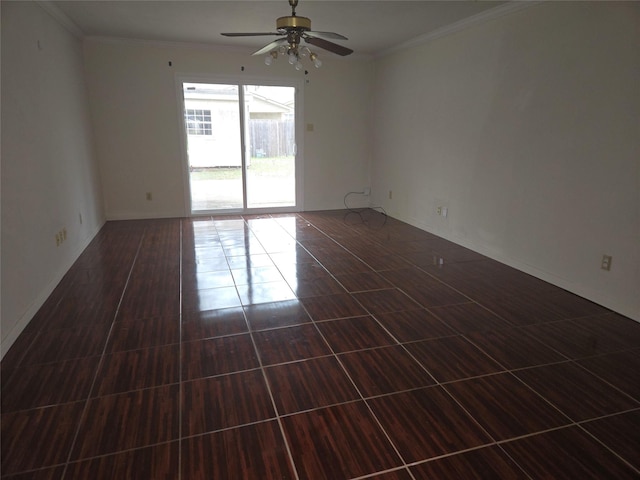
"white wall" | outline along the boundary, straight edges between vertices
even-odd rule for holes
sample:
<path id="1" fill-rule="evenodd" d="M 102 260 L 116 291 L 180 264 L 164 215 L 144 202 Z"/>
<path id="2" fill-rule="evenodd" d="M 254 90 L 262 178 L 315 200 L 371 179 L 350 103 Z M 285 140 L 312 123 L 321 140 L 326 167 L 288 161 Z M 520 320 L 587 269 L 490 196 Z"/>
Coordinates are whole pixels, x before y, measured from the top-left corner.
<path id="1" fill-rule="evenodd" d="M 2 210 L 1 289 L 1 353 L 5 353 L 68 269 L 104 222 L 97 164 L 93 156 L 83 71 L 81 43 L 36 4 L 23 2 L 2 2 L 1 62 L 2 132 L 1 206 Z M 55 235 L 65 227 L 68 239 L 56 247 Z"/>
<path id="2" fill-rule="evenodd" d="M 185 203 L 183 156 L 180 134 L 178 98 L 176 92 L 176 75 L 204 75 L 285 78 L 305 76 L 280 59 L 268 68 L 260 58 L 250 56 L 248 51 L 231 52 L 204 48 L 95 39 L 86 39 L 85 44 L 85 58 L 91 109 L 96 135 L 96 150 L 103 176 L 106 216 L 111 219 L 182 216 L 189 215 Z M 352 189 L 361 189 L 368 181 L 369 161 L 368 126 L 369 90 L 371 62 L 364 60 L 347 60 L 326 55 L 321 69 L 311 68 L 304 89 L 304 122 L 314 124 L 313 132 L 304 131 L 304 209 L 309 210 L 341 208 L 344 194 Z M 146 201 L 145 192 L 153 192 L 153 201 Z"/>
<path id="3" fill-rule="evenodd" d="M 640 5 L 636 3 L 590 2 L 577 3 L 549 2 L 502 17 L 428 43 L 382 57 L 376 63 L 372 177 L 373 201 L 383 205 L 390 214 L 491 256 L 634 318 L 640 321 L 640 87 Z M 611 272 L 600 270 L 600 259 L 604 253 L 614 256 Z M 447 219 L 436 214 L 437 206 L 449 207 Z"/>

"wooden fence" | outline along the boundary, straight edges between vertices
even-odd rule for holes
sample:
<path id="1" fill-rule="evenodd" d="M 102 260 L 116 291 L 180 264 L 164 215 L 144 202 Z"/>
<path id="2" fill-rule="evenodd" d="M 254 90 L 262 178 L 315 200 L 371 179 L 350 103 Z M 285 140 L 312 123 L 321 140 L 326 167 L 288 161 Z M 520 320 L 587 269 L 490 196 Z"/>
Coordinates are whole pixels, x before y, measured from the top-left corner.
<path id="1" fill-rule="evenodd" d="M 295 153 L 295 127 L 293 119 L 282 120 L 264 119 L 250 119 L 249 124 L 250 152 L 251 157 L 274 157 L 293 156 Z"/>

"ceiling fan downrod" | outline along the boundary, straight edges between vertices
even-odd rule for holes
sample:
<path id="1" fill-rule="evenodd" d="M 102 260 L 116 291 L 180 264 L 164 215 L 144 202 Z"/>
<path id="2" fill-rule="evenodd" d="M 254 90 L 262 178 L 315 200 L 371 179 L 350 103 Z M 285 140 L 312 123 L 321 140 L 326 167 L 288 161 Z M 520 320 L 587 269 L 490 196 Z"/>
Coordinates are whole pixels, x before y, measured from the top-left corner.
<path id="1" fill-rule="evenodd" d="M 278 30 L 283 32 L 287 32 L 293 29 L 297 30 L 298 32 L 311 30 L 311 21 L 308 17 L 296 16 L 296 12 L 295 9 L 298 4 L 298 0 L 289 0 L 289 3 L 292 9 L 291 16 L 282 17 L 278 18 L 276 24 Z"/>

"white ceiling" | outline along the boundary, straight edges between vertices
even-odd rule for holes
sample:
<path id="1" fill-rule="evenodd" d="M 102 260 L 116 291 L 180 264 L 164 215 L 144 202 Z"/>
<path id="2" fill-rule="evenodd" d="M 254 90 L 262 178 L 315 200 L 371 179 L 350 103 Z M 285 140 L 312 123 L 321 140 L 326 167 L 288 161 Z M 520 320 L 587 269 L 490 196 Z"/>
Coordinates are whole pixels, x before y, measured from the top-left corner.
<path id="1" fill-rule="evenodd" d="M 66 1 L 51 0 L 43 2 L 62 12 L 85 36 L 114 37 L 151 41 L 200 43 L 213 46 L 258 49 L 273 40 L 273 37 L 255 37 L 229 38 L 222 36 L 220 32 L 274 32 L 276 17 L 291 15 L 291 10 L 287 0 L 192 1 L 188 0 L 110 0 Z M 429 35 L 468 20 L 506 3 L 502 1 L 402 1 L 300 0 L 296 14 L 312 19 L 312 30 L 337 32 L 348 37 L 349 41 L 335 41 L 354 50 L 356 55 L 374 55 L 420 37 Z"/>

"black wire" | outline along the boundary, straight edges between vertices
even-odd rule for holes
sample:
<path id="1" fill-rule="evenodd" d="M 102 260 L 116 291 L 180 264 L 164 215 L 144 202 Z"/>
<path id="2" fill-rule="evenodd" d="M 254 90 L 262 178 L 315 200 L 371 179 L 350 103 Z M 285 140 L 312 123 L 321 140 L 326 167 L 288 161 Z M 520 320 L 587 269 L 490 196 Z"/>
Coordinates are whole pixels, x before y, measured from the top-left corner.
<path id="1" fill-rule="evenodd" d="M 368 221 L 363 215 L 364 212 L 371 211 L 383 215 L 384 220 L 381 226 L 379 224 L 379 228 L 383 227 L 387 221 L 387 214 L 383 207 L 379 206 L 358 208 L 358 209 L 350 207 L 347 203 L 347 199 L 350 195 L 357 194 L 364 195 L 364 192 L 359 192 L 353 191 L 345 194 L 343 199 L 343 203 L 345 207 L 348 211 L 344 218 L 345 222 L 346 222 L 348 216 L 352 214 L 358 215 L 362 223 L 368 226 L 371 226 Z"/>

